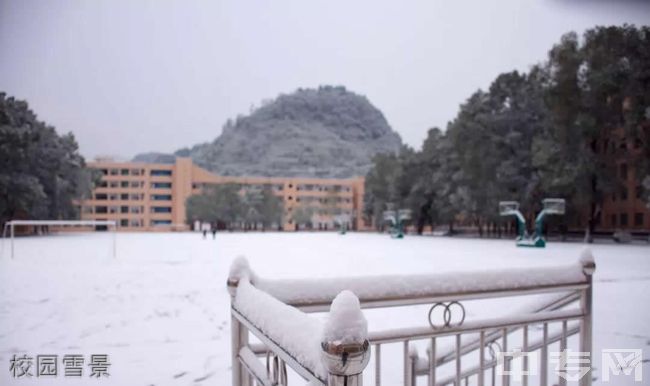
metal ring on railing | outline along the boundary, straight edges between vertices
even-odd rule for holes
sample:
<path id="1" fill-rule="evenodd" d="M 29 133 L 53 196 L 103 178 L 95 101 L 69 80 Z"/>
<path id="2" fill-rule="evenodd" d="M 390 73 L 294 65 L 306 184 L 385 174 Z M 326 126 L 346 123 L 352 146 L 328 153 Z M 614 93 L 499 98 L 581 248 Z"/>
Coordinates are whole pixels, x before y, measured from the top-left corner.
<path id="1" fill-rule="evenodd" d="M 272 385 L 276 385 L 287 386 L 288 382 L 286 363 L 274 353 L 269 350 L 266 355 L 266 367 L 267 375 Z"/>
<path id="2" fill-rule="evenodd" d="M 493 360 L 497 359 L 498 355 L 502 350 L 502 348 L 500 344 L 496 341 L 490 341 L 486 346 L 488 350 L 488 352 L 491 358 L 489 359 Z"/>
<path id="3" fill-rule="evenodd" d="M 442 302 L 438 302 L 433 305 L 430 309 L 428 314 L 428 318 L 430 326 L 435 330 L 442 328 L 449 327 L 456 327 L 461 326 L 464 322 L 466 315 L 465 309 L 463 305 L 457 301 L 454 301 L 446 303 Z M 432 316 L 433 312 L 437 307 L 444 307 L 443 316 L 443 323 L 440 325 L 436 325 L 432 320 Z M 452 306 L 457 306 L 462 313 L 459 321 L 454 323 L 452 320 Z"/>

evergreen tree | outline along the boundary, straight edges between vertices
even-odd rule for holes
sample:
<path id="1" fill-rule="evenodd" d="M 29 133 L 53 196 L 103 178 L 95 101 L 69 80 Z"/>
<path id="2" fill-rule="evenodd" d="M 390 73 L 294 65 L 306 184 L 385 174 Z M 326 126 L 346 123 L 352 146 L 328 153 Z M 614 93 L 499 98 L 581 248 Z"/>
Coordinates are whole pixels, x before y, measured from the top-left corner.
<path id="1" fill-rule="evenodd" d="M 59 136 L 54 128 L 38 120 L 36 116 L 29 108 L 26 102 L 7 97 L 5 93 L 0 93 L 0 223 L 16 218 L 29 219 L 78 219 L 78 208 L 74 201 L 87 196 L 92 188 L 93 175 L 85 169 L 85 161 L 79 153 L 75 137 L 70 133 Z"/>

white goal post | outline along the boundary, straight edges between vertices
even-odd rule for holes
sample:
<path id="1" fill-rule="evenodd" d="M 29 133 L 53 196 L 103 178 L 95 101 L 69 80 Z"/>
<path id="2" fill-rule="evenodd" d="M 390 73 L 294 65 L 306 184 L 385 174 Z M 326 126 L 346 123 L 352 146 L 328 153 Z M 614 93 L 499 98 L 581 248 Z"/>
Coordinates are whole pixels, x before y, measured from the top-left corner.
<path id="1" fill-rule="evenodd" d="M 15 226 L 25 225 L 26 226 L 50 226 L 63 227 L 84 226 L 86 227 L 105 226 L 112 231 L 112 254 L 115 259 L 116 255 L 116 240 L 117 222 L 112 220 L 12 220 L 5 223 L 3 231 L 3 248 L 4 246 L 4 241 L 7 237 L 7 232 L 9 229 L 10 239 L 10 244 L 11 258 L 14 259 L 14 246 Z"/>

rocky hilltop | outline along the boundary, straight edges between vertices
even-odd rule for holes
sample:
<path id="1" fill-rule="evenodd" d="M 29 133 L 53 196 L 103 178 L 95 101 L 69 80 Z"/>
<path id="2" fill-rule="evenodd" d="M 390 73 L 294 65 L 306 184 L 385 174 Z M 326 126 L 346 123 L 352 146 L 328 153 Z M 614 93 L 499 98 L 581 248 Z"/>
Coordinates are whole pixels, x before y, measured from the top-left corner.
<path id="1" fill-rule="evenodd" d="M 279 96 L 272 101 L 268 101 L 248 115 L 226 123 L 220 136 L 213 141 L 178 150 L 175 155 L 190 156 L 197 165 L 223 175 L 291 176 L 332 177 L 349 177 L 363 175 L 369 170 L 372 156 L 378 153 L 397 152 L 401 145 L 401 138 L 390 127 L 382 113 L 363 96 L 351 92 L 342 87 L 323 86 L 317 89 L 300 89 L 293 93 Z M 169 154 L 147 153 L 136 156 L 134 160 L 146 162 L 169 162 Z"/>

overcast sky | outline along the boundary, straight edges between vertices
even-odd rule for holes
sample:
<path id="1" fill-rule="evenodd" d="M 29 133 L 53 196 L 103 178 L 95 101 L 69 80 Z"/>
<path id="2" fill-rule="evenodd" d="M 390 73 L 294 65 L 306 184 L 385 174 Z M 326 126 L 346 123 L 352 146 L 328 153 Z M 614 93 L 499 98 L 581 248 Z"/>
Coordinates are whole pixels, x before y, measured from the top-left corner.
<path id="1" fill-rule="evenodd" d="M 316 87 L 323 84 L 342 85 L 365 96 L 384 113 L 393 129 L 409 144 L 419 149 L 429 127 L 442 127 L 457 114 L 458 107 L 476 88 L 486 88 L 499 73 L 515 69 L 524 70 L 544 59 L 549 48 L 568 30 L 581 31 L 596 25 L 632 23 L 650 24 L 650 1 L 525 0 L 459 1 L 284 1 L 50 1 L 0 0 L 0 90 L 27 101 L 40 118 L 56 126 L 60 132 L 73 131 L 85 156 L 110 155 L 128 158 L 141 151 L 168 151 L 215 139 L 226 119 L 249 112 L 250 106 L 300 87 Z"/>

